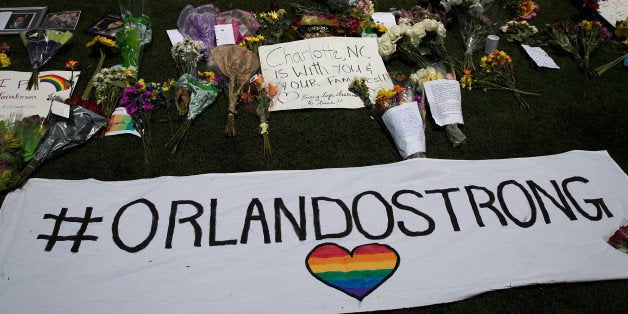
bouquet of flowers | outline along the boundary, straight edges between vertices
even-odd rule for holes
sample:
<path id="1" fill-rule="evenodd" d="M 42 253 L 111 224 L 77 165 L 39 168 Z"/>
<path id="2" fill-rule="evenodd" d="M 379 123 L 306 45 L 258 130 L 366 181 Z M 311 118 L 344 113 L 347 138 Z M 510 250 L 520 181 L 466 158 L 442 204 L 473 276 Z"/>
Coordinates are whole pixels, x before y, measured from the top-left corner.
<path id="1" fill-rule="evenodd" d="M 83 96 L 73 95 L 74 82 L 74 71 L 78 70 L 80 66 L 79 62 L 75 60 L 67 60 L 65 64 L 65 68 L 71 71 L 71 76 L 69 80 L 69 84 L 71 84 L 71 88 L 70 97 L 65 100 L 65 103 L 72 106 L 72 105 L 81 106 L 91 111 L 100 115 L 105 116 L 105 114 L 101 106 L 94 102 L 89 100 L 89 96 L 91 93 L 92 82 L 91 79 L 87 89 L 83 94 Z"/>
<path id="2" fill-rule="evenodd" d="M 556 23 L 548 30 L 551 38 L 550 43 L 565 52 L 571 54 L 578 63 L 581 69 L 589 75 L 593 75 L 590 66 L 590 54 L 594 51 L 603 43 L 609 40 L 612 36 L 610 32 L 600 22 L 596 21 L 583 20 L 575 25 L 568 21 Z"/>
<path id="3" fill-rule="evenodd" d="M 350 20 L 354 20 L 358 23 L 355 23 L 355 27 L 349 27 L 351 34 L 347 34 L 350 36 L 354 34 L 360 34 L 366 31 L 370 25 L 371 19 L 374 12 L 374 5 L 371 0 L 356 0 L 351 3 L 351 5 L 346 12 L 346 15 L 348 15 Z"/>
<path id="4" fill-rule="evenodd" d="M 64 30 L 42 29 L 31 29 L 21 33 L 21 39 L 28 52 L 33 71 L 27 85 L 27 90 L 38 89 L 38 85 L 39 79 L 38 74 L 41 67 L 49 61 L 59 50 L 64 45 L 72 39 L 73 35 L 71 31 Z"/>
<path id="5" fill-rule="evenodd" d="M 96 102 L 101 105 L 104 112 L 107 117 L 111 115 L 111 114 L 118 105 L 124 88 L 133 84 L 136 82 L 137 72 L 137 68 L 133 66 L 126 67 L 119 65 L 102 69 L 93 76 L 92 80 L 95 90 L 95 94 Z"/>
<path id="6" fill-rule="evenodd" d="M 538 13 L 539 8 L 538 4 L 530 0 L 526 0 L 520 1 L 516 4 L 516 14 L 514 20 L 519 21 L 528 21 L 532 19 L 537 16 L 537 11 Z"/>
<path id="7" fill-rule="evenodd" d="M 184 41 L 176 43 L 171 49 L 171 53 L 177 68 L 180 72 L 195 77 L 197 73 L 198 62 L 203 59 L 206 48 L 205 44 L 201 41 L 192 40 L 188 39 L 184 39 Z"/>
<path id="8" fill-rule="evenodd" d="M 86 47 L 91 49 L 93 53 L 97 52 L 99 56 L 99 60 L 92 76 L 88 84 L 81 97 L 81 99 L 85 100 L 89 100 L 93 88 L 94 82 L 94 76 L 101 71 L 105 58 L 116 53 L 116 43 L 115 41 L 103 36 L 96 36 L 90 41 L 86 45 Z"/>
<path id="9" fill-rule="evenodd" d="M 153 151 L 151 133 L 152 113 L 158 103 L 166 98 L 165 94 L 170 88 L 172 83 L 168 82 L 163 84 L 151 83 L 145 83 L 143 79 L 139 79 L 134 85 L 124 88 L 123 92 L 119 101 L 120 106 L 125 108 L 127 113 L 132 117 L 135 127 L 141 136 L 144 155 L 144 160 L 146 164 L 152 163 L 153 155 Z"/>
<path id="10" fill-rule="evenodd" d="M 84 143 L 88 140 L 101 128 L 106 124 L 106 119 L 102 116 L 95 113 L 81 106 L 71 106 L 69 118 L 59 117 L 55 115 L 51 115 L 46 122 L 48 126 L 46 132 L 38 146 L 35 153 L 18 175 L 12 178 L 12 185 L 16 187 L 21 185 L 32 173 L 35 169 L 45 161 L 51 159 L 68 150 Z M 64 101 L 61 99 L 55 99 L 59 101 Z"/>
<path id="11" fill-rule="evenodd" d="M 529 109 L 529 105 L 522 95 L 533 95 L 538 96 L 539 94 L 524 91 L 517 89 L 512 59 L 508 54 L 503 51 L 495 50 L 489 55 L 482 57 L 480 64 L 481 71 L 479 77 L 474 77 L 469 73 L 465 73 L 461 80 L 461 87 L 471 89 L 471 85 L 479 87 L 485 90 L 492 89 L 497 89 L 506 90 L 512 92 L 519 102 L 521 107 L 525 109 Z"/>
<path id="12" fill-rule="evenodd" d="M 281 10 L 267 12 L 263 12 L 256 15 L 259 23 L 258 34 L 262 36 L 267 44 L 274 44 L 281 43 L 284 32 L 291 24 L 287 16 L 287 12 L 283 9 L 279 9 Z"/>
<path id="13" fill-rule="evenodd" d="M 254 36 L 258 30 L 260 26 L 257 20 L 253 14 L 247 11 L 239 9 L 233 9 L 228 11 L 222 12 L 217 16 L 216 23 L 219 24 L 230 24 L 232 27 L 234 35 L 235 43 L 239 43 L 245 38 L 250 36 Z"/>
<path id="14" fill-rule="evenodd" d="M 620 40 L 623 39 L 622 41 L 618 43 L 620 56 L 610 62 L 595 69 L 595 73 L 600 76 L 606 71 L 614 66 L 623 60 L 625 65 L 628 64 L 628 16 L 625 21 L 618 22 L 615 28 L 615 34 Z"/>
<path id="15" fill-rule="evenodd" d="M 407 159 L 421 157 L 425 157 L 425 138 L 423 122 L 418 106 L 413 100 L 414 98 L 410 90 L 396 85 L 391 89 L 381 89 L 377 91 L 375 103 L 370 100 L 369 89 L 365 82 L 365 78 L 356 78 L 349 84 L 349 90 L 361 99 L 366 107 L 371 111 L 378 121 L 386 127 L 386 129 L 392 137 L 398 151 L 403 159 Z"/>
<path id="16" fill-rule="evenodd" d="M 215 46 L 215 32 L 214 28 L 216 24 L 216 19 L 220 12 L 214 5 L 210 4 L 202 5 L 196 8 L 188 4 L 182 10 L 178 18 L 177 25 L 180 32 L 186 39 L 193 41 L 200 41 L 204 44 L 205 48 L 203 52 L 206 58 L 210 59 L 209 50 Z"/>
<path id="17" fill-rule="evenodd" d="M 259 54 L 258 50 L 260 46 L 264 45 L 265 40 L 266 38 L 262 35 L 255 35 L 257 36 L 252 36 L 244 38 L 239 44 L 238 42 L 238 46 L 243 47 L 251 51 L 257 55 Z"/>
<path id="18" fill-rule="evenodd" d="M 449 21 L 448 17 L 446 12 L 436 10 L 430 3 L 425 7 L 418 5 L 414 6 L 408 10 L 401 9 L 395 10 L 391 13 L 397 18 L 397 24 L 412 24 L 417 23 L 424 19 L 431 19 L 443 22 L 443 24 L 447 25 Z"/>
<path id="19" fill-rule="evenodd" d="M 10 66 L 11 65 L 11 61 L 9 57 L 8 58 L 8 54 L 11 48 L 7 43 L 4 43 L 0 44 L 0 68 L 6 68 Z"/>
<path id="20" fill-rule="evenodd" d="M 514 42 L 514 43 L 531 45 L 537 42 L 534 37 L 538 32 L 537 28 L 526 21 L 522 21 L 510 20 L 500 27 L 500 29 L 504 34 L 505 39 L 509 42 Z"/>
<path id="21" fill-rule="evenodd" d="M 615 248 L 625 253 L 628 253 L 628 225 L 624 225 L 619 228 L 614 233 L 608 240 L 608 243 Z"/>
<path id="22" fill-rule="evenodd" d="M 204 110 L 215 101 L 219 94 L 223 85 L 222 79 L 215 73 L 210 71 L 208 72 L 198 72 L 197 79 L 186 73 L 180 77 L 175 86 L 176 93 L 175 98 L 175 103 L 180 115 L 186 115 L 186 119 L 178 130 L 168 142 L 166 145 L 170 149 L 172 153 L 176 153 L 182 141 L 186 138 L 193 120 Z"/>
<path id="23" fill-rule="evenodd" d="M 430 110 L 435 121 L 440 127 L 444 126 L 447 137 L 454 147 L 458 147 L 466 142 L 466 137 L 460 129 L 458 125 L 463 123 L 462 115 L 460 86 L 456 81 L 454 73 L 447 72 L 442 64 L 433 64 L 426 68 L 420 69 L 411 75 L 410 79 L 416 91 L 421 93 L 419 108 L 425 124 L 426 116 L 426 99 L 430 104 Z M 429 95 L 436 95 L 440 95 L 435 99 L 430 99 Z M 431 93 L 425 93 L 428 88 Z"/>
<path id="24" fill-rule="evenodd" d="M 144 0 L 128 0 L 126 4 L 120 5 L 124 25 L 116 40 L 116 45 L 124 62 L 124 66 L 128 67 L 131 66 L 138 67 L 139 63 L 140 52 L 146 45 L 152 41 L 152 26 L 149 18 L 144 11 Z"/>
<path id="25" fill-rule="evenodd" d="M 256 54 L 245 48 L 237 45 L 221 45 L 213 48 L 210 52 L 217 66 L 224 76 L 230 80 L 228 85 L 229 103 L 227 123 L 225 127 L 225 135 L 233 138 L 236 134 L 235 121 L 236 107 L 240 96 L 246 84 L 259 67 L 259 59 Z"/>
<path id="26" fill-rule="evenodd" d="M 46 131 L 44 124 L 44 119 L 38 116 L 30 116 L 18 121 L 0 121 L 0 191 L 13 188 L 15 183 L 14 178 L 20 171 L 26 162 L 33 158 L 38 145 Z"/>
<path id="27" fill-rule="evenodd" d="M 451 12 L 456 15 L 461 14 L 469 14 L 478 17 L 483 14 L 486 8 L 491 4 L 493 0 L 441 0 L 440 3 L 442 5 L 446 12 Z"/>
<path id="28" fill-rule="evenodd" d="M 259 126 L 261 135 L 263 136 L 263 153 L 265 157 L 269 158 L 272 154 L 269 138 L 269 126 L 268 122 L 269 110 L 274 104 L 274 99 L 278 92 L 278 86 L 276 85 L 265 82 L 262 74 L 257 74 L 257 77 L 250 83 L 247 91 L 241 94 L 240 101 L 246 105 L 248 109 L 256 113 L 260 122 Z"/>

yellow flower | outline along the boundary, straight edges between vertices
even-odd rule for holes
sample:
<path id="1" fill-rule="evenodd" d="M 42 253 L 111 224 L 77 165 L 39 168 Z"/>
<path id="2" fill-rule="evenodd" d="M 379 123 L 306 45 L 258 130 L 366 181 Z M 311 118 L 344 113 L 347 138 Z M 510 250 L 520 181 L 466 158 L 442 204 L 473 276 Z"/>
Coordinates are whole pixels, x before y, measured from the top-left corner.
<path id="1" fill-rule="evenodd" d="M 4 53 L 0 53 L 0 67 L 5 68 L 10 66 L 11 65 L 11 61 L 9 57 Z"/>
<path id="2" fill-rule="evenodd" d="M 86 47 L 89 48 L 97 44 L 110 48 L 115 48 L 116 46 L 116 42 L 110 39 L 103 36 L 95 36 L 91 41 L 86 44 Z"/>

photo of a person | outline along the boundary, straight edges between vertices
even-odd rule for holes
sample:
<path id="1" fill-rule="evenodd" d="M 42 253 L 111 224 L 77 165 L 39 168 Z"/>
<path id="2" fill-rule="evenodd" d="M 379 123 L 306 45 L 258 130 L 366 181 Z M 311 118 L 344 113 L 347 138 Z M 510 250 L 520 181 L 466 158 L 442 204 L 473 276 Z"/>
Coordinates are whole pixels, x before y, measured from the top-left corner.
<path id="1" fill-rule="evenodd" d="M 78 22 L 80 14 L 80 11 L 65 11 L 63 12 L 51 13 L 47 15 L 43 23 L 42 27 L 47 28 L 55 29 L 74 30 Z"/>
<path id="2" fill-rule="evenodd" d="M 104 17 L 91 27 L 85 30 L 88 33 L 94 35 L 99 35 L 111 38 L 115 38 L 122 29 L 124 25 L 122 20 L 119 15 L 110 14 Z"/>
<path id="3" fill-rule="evenodd" d="M 12 14 L 5 28 L 8 29 L 26 29 L 28 26 L 34 14 L 33 14 L 14 13 L 16 14 Z"/>

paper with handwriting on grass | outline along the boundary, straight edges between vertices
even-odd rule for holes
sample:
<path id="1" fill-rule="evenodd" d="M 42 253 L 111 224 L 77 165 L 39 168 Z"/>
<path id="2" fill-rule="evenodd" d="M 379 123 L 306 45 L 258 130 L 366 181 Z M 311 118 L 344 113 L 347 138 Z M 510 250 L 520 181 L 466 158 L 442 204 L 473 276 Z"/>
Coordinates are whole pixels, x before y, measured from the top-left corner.
<path id="1" fill-rule="evenodd" d="M 382 59 L 378 53 L 377 39 L 373 38 L 326 37 L 309 39 L 259 47 L 259 55 L 262 73 L 265 79 L 280 86 L 280 92 L 275 105 L 270 109 L 274 111 L 298 109 L 327 109 L 336 108 L 355 109 L 364 107 L 363 102 L 353 93 L 348 89 L 351 82 L 358 77 L 364 78 L 373 99 L 376 95 L 376 91 L 382 88 L 392 89 L 393 85 Z"/>
<path id="2" fill-rule="evenodd" d="M 522 44 L 522 46 L 526 52 L 533 60 L 539 67 L 544 67 L 548 68 L 559 69 L 559 67 L 554 61 L 542 48 L 538 47 L 534 47 Z"/>
<path id="3" fill-rule="evenodd" d="M 451 124 L 460 124 L 464 123 L 462 114 L 461 105 L 462 101 L 461 96 L 461 91 L 460 86 L 457 80 L 439 79 L 441 80 L 434 80 L 423 83 L 426 97 L 429 103 L 430 112 L 436 123 L 440 126 Z"/>
<path id="4" fill-rule="evenodd" d="M 416 102 L 411 102 L 389 108 L 382 116 L 382 119 L 393 139 L 396 145 L 398 151 L 402 157 L 404 159 L 413 154 L 426 151 L 426 146 L 423 122 Z"/>

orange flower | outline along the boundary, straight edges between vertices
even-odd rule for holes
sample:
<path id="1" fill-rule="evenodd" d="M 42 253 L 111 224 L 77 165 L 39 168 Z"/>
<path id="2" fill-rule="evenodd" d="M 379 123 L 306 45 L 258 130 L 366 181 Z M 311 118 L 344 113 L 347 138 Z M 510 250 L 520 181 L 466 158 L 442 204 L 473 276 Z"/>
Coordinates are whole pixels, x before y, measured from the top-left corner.
<path id="1" fill-rule="evenodd" d="M 258 74 L 254 82 L 256 84 L 260 86 L 261 86 L 264 81 L 263 75 L 262 74 Z"/>
<path id="2" fill-rule="evenodd" d="M 70 59 L 65 62 L 65 68 L 69 70 L 75 70 L 79 68 L 80 64 L 77 60 Z"/>
<path id="3" fill-rule="evenodd" d="M 273 84 L 268 84 L 268 88 L 269 94 L 271 97 L 276 95 L 278 92 L 278 86 Z"/>

